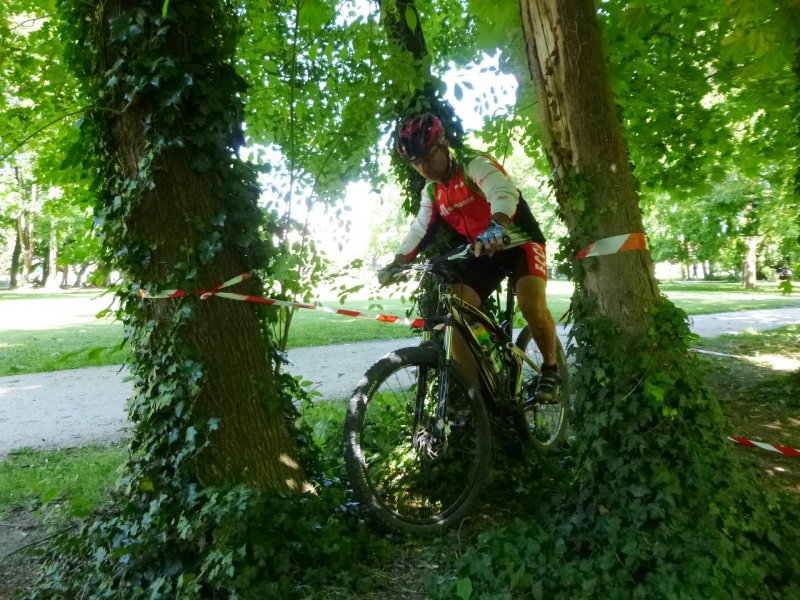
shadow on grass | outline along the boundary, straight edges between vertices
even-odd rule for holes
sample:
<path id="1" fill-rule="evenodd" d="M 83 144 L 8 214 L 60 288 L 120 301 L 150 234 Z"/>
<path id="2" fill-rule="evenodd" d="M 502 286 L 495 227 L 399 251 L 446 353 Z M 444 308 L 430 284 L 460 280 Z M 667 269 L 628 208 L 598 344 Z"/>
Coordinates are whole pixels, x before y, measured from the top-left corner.
<path id="1" fill-rule="evenodd" d="M 704 340 L 698 345 L 705 349 L 738 356 L 740 358 L 704 356 L 700 360 L 709 367 L 708 382 L 721 404 L 729 430 L 729 435 L 778 446 L 800 449 L 800 353 L 800 325 L 794 325 L 777 330 L 720 337 L 712 340 Z M 791 494 L 800 501 L 800 457 L 788 456 L 758 448 L 738 445 L 735 452 L 754 469 L 761 484 L 778 492 Z"/>

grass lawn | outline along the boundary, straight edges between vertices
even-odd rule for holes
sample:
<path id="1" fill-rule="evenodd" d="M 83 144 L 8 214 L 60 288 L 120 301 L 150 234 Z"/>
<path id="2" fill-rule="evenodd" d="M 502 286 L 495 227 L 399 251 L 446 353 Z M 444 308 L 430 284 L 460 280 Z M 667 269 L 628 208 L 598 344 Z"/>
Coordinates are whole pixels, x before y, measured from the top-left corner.
<path id="1" fill-rule="evenodd" d="M 110 306 L 113 299 L 96 291 L 74 291 L 56 292 L 17 291 L 0 293 L 0 376 L 123 363 L 128 351 L 120 346 L 122 338 L 122 326 L 108 318 L 98 319 L 94 315 Z M 691 314 L 695 314 L 782 307 L 800 307 L 800 295 L 783 296 L 774 284 L 764 284 L 756 290 L 743 290 L 736 284 L 711 282 L 662 283 L 662 291 L 679 306 Z M 414 335 L 407 327 L 307 310 L 298 310 L 295 314 L 289 340 L 289 348 L 381 339 L 397 339 Z M 383 299 L 379 308 L 370 306 L 369 300 L 351 298 L 343 306 L 334 300 L 325 301 L 323 305 L 333 308 L 345 307 L 352 310 L 392 314 L 404 316 L 409 305 L 396 298 Z M 562 280 L 553 280 L 548 285 L 548 302 L 552 313 L 557 320 L 567 311 L 572 293 L 572 283 Z"/>
<path id="2" fill-rule="evenodd" d="M 47 451 L 19 450 L 0 460 L 0 519 L 7 517 L 12 511 L 22 509 L 37 510 L 46 504 L 65 503 L 80 514 L 95 508 L 108 497 L 108 493 L 126 456 L 126 449 L 121 445 L 95 446 Z"/>

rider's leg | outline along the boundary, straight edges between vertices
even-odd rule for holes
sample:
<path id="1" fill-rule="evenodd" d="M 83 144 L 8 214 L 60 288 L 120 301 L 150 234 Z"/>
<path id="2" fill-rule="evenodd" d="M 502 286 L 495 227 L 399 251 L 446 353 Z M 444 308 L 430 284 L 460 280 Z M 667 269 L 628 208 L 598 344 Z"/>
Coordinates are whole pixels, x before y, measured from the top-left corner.
<path id="1" fill-rule="evenodd" d="M 530 328 L 532 335 L 543 355 L 543 361 L 545 365 L 556 365 L 556 334 L 554 321 L 546 303 L 546 281 L 539 277 L 527 275 L 522 277 L 517 281 L 515 290 L 519 307 Z"/>
<path id="2" fill-rule="evenodd" d="M 454 328 L 453 335 L 452 358 L 462 366 L 470 380 L 470 383 L 477 388 L 480 387 L 480 379 L 478 373 L 478 366 L 462 334 Z M 479 294 L 471 287 L 464 284 L 453 284 L 453 290 L 454 294 L 469 304 L 477 308 L 481 307 L 481 300 Z"/>
<path id="3" fill-rule="evenodd" d="M 558 370 L 556 352 L 556 339 L 555 324 L 546 303 L 546 279 L 536 276 L 526 275 L 517 280 L 516 289 L 519 307 L 529 326 L 533 337 L 542 353 L 543 359 L 542 371 L 533 399 L 537 402 L 555 402 L 559 396 L 561 379 Z"/>

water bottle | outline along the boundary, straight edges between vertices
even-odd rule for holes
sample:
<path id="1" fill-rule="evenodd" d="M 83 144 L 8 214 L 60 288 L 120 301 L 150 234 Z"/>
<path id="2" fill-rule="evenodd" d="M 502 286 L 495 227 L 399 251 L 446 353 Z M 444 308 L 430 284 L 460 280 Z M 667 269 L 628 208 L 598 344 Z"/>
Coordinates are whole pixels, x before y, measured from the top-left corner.
<path id="1" fill-rule="evenodd" d="M 469 326 L 472 332 L 483 351 L 489 358 L 491 364 L 496 372 L 500 372 L 502 368 L 502 361 L 489 332 L 482 323 L 478 322 Z"/>

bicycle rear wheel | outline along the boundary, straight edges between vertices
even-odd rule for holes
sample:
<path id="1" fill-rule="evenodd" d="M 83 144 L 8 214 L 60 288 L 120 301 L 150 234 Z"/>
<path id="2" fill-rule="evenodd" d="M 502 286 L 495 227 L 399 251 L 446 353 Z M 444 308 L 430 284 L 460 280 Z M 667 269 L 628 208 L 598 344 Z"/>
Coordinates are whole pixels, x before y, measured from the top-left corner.
<path id="1" fill-rule="evenodd" d="M 553 403 L 538 403 L 525 409 L 520 418 L 518 426 L 526 437 L 539 449 L 546 452 L 557 451 L 563 444 L 567 434 L 570 409 L 569 375 L 564 351 L 560 341 L 556 337 L 557 351 L 557 363 L 561 380 L 561 389 L 558 397 Z M 529 399 L 535 391 L 543 359 L 542 354 L 527 325 L 520 333 L 515 345 L 525 352 L 528 357 L 537 365 L 536 369 L 524 362 L 522 386 L 523 401 Z"/>
<path id="2" fill-rule="evenodd" d="M 448 378 L 444 436 L 437 436 L 436 410 L 441 372 L 439 366 L 440 353 L 434 345 L 401 349 L 386 356 L 369 369 L 353 394 L 345 423 L 345 458 L 348 475 L 356 494 L 377 520 L 392 528 L 421 533 L 432 533 L 442 530 L 462 518 L 476 499 L 487 473 L 491 456 L 491 437 L 489 419 L 479 391 L 470 386 L 466 377 L 457 364 L 451 366 Z"/>

